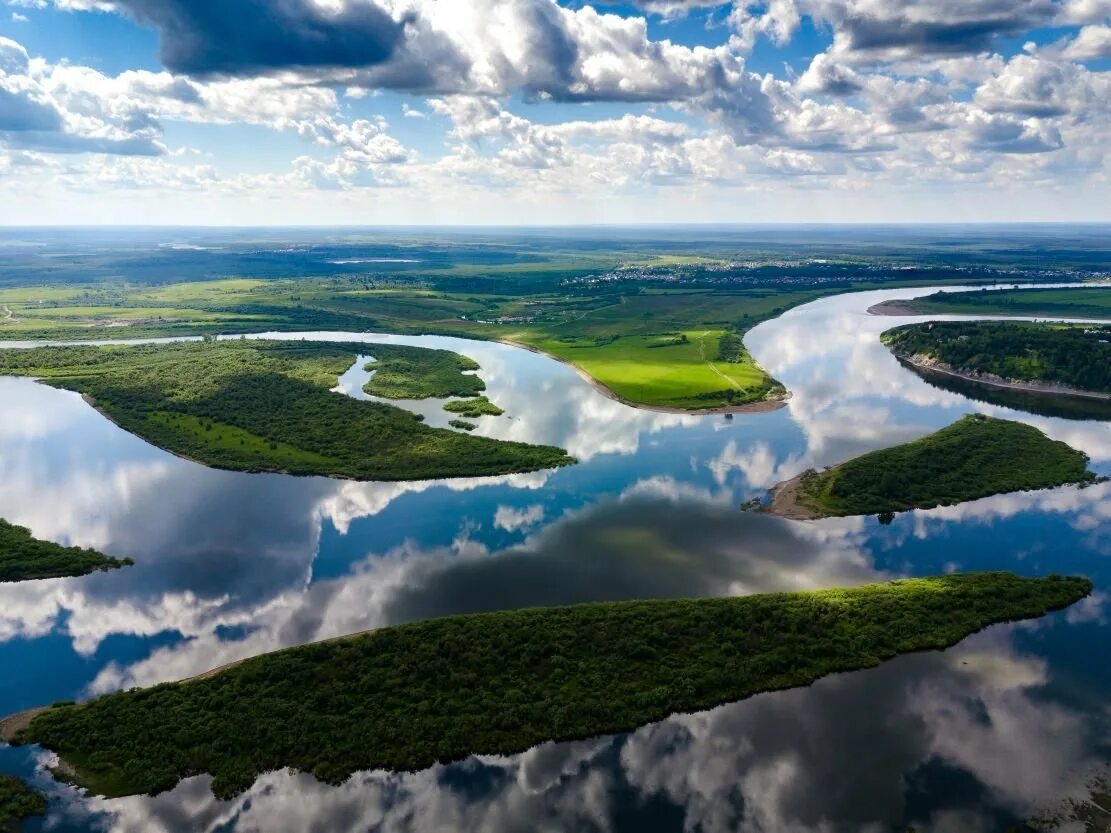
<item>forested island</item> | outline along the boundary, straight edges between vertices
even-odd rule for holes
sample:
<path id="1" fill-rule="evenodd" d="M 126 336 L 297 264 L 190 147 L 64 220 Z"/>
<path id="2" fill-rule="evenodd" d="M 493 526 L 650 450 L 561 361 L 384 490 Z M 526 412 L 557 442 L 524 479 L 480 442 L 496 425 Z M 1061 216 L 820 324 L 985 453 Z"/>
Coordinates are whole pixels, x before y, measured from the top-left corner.
<path id="1" fill-rule="evenodd" d="M 1064 443 L 1050 439 L 1031 425 L 971 413 L 949 426 L 916 441 L 871 452 L 820 472 L 811 470 L 775 488 L 770 512 L 797 519 L 889 513 L 955 504 L 997 494 L 1095 482 L 1098 477 L 1087 469 L 1088 457 Z"/>
<path id="2" fill-rule="evenodd" d="M 1068 287 L 1031 287 L 1016 289 L 984 289 L 955 292 L 941 291 L 914 299 L 888 301 L 874 306 L 870 311 L 879 314 L 903 315 L 942 314 L 1092 318 L 1111 318 L 1111 286 L 1106 283 Z"/>
<path id="3" fill-rule="evenodd" d="M 46 799 L 21 779 L 11 775 L 0 775 L 0 831 L 7 833 L 19 830 L 22 823 L 32 817 L 44 815 L 46 811 Z"/>
<path id="4" fill-rule="evenodd" d="M 485 383 L 473 372 L 480 369 L 478 363 L 468 357 L 446 350 L 383 344 L 375 344 L 368 348 L 375 357 L 364 368 L 375 372 L 363 388 L 367 393 L 389 399 L 413 399 L 463 397 L 476 397 L 485 390 Z"/>
<path id="5" fill-rule="evenodd" d="M 917 367 L 949 373 L 988 385 L 1019 387 L 1028 392 L 1065 393 L 1111 397 L 1111 325 L 1074 325 L 1022 322 L 952 321 L 915 324 L 896 328 L 883 333 L 882 340 L 897 357 Z"/>
<path id="6" fill-rule="evenodd" d="M 55 543 L 34 538 L 29 529 L 14 525 L 0 518 L 0 582 L 16 582 L 29 580 L 77 576 L 133 565 L 131 558 L 116 559 L 94 550 L 75 546 L 66 547 Z"/>
<path id="7" fill-rule="evenodd" d="M 710 599 L 598 603 L 445 617 L 266 654 L 192 680 L 107 695 L 86 704 L 55 706 L 35 714 L 8 740 L 39 744 L 59 754 L 75 782 L 107 796 L 162 792 L 189 776 L 211 772 L 215 795 L 226 798 L 247 789 L 260 774 L 288 766 L 324 781 L 338 784 L 357 771 L 379 768 L 413 770 L 475 754 L 511 754 L 548 740 L 569 740 L 628 730 L 674 713 L 698 711 L 765 691 L 805 685 L 829 673 L 870 667 L 903 652 L 944 648 L 991 624 L 1040 616 L 1071 604 L 1091 593 L 1092 583 L 1082 578 L 1026 578 L 1007 573 L 973 573 L 901 580 L 854 588 Z"/>
<path id="8" fill-rule="evenodd" d="M 233 340 L 103 347 L 81 346 L 0 350 L 0 375 L 34 376 L 51 385 L 81 393 L 121 427 L 169 451 L 214 467 L 234 470 L 332 476 L 365 480 L 408 480 L 505 474 L 562 466 L 574 461 L 562 449 L 486 438 L 426 426 L 418 415 L 383 403 L 357 400 L 332 390 L 340 375 L 354 363 L 362 346 L 342 343 L 237 339 Z"/>

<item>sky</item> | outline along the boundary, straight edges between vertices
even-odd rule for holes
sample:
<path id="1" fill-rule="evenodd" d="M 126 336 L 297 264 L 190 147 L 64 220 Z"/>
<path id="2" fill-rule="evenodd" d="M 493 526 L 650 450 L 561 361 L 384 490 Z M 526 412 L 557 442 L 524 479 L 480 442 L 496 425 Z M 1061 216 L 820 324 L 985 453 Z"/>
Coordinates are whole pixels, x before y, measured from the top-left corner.
<path id="1" fill-rule="evenodd" d="M 289 225 L 1076 221 L 1111 221 L 1111 0 L 633 0 L 0 0 L 0 224 Z"/>

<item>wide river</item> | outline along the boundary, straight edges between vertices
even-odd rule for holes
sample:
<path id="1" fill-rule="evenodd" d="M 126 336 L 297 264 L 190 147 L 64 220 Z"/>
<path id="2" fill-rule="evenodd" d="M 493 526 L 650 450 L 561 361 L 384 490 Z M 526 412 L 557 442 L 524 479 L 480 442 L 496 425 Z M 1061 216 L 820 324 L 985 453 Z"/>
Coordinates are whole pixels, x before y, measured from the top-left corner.
<path id="1" fill-rule="evenodd" d="M 25 775 L 49 794 L 50 815 L 25 829 L 59 831 L 796 831 L 995 831 L 1074 795 L 1111 760 L 1111 484 L 995 497 L 948 508 L 902 514 L 888 527 L 869 517 L 798 523 L 739 511 L 739 505 L 793 474 L 927 434 L 972 410 L 1025 421 L 1089 454 L 1096 472 L 1111 474 L 1111 422 L 1031 415 L 934 387 L 901 366 L 878 341 L 880 331 L 913 320 L 869 316 L 869 305 L 924 292 L 904 289 L 839 296 L 811 303 L 755 328 L 745 340 L 755 357 L 794 393 L 787 407 L 767 414 L 690 416 L 640 411 L 607 399 L 563 364 L 518 348 L 473 341 L 316 333 L 307 336 L 446 346 L 474 357 L 503 416 L 481 418 L 481 434 L 563 445 L 581 462 L 559 471 L 495 478 L 384 484 L 217 471 L 174 457 L 117 428 L 74 395 L 21 379 L 0 378 L 0 515 L 46 538 L 134 557 L 135 567 L 81 578 L 0 585 L 0 715 L 49 702 L 186 677 L 243 657 L 345 633 L 451 613 L 608 599 L 733 595 L 835 586 L 958 570 L 1006 569 L 1025 574 L 1078 573 L 1094 579 L 1096 594 L 1066 611 L 1033 622 L 993 627 L 947 651 L 908 655 L 871 670 L 828 677 L 808 688 L 763 695 L 695 715 L 679 715 L 627 734 L 539 747 L 511 757 L 478 757 L 416 773 L 366 772 L 335 788 L 302 774 L 270 773 L 231 802 L 214 800 L 205 775 L 160 796 L 101 801 L 59 784 L 41 770 L 51 756 L 34 748 L 0 748 L 0 771 Z M 340 385 L 352 392 L 366 373 L 355 367 Z"/>

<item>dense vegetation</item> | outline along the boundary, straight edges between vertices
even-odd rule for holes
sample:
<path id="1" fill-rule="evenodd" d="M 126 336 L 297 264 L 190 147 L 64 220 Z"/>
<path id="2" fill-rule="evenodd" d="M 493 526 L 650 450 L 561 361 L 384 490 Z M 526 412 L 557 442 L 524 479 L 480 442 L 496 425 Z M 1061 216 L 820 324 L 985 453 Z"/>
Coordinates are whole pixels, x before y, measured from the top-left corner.
<path id="1" fill-rule="evenodd" d="M 443 410 L 468 418 L 477 418 L 485 415 L 498 416 L 504 414 L 504 410 L 497 406 L 484 396 L 471 399 L 449 401 L 443 405 Z"/>
<path id="2" fill-rule="evenodd" d="M 928 313 L 1027 316 L 1047 316 L 1085 318 L 1111 318 L 1111 285 L 1070 288 L 1036 288 L 1001 290 L 982 290 L 958 292 L 941 292 L 902 303 L 915 312 Z"/>
<path id="3" fill-rule="evenodd" d="M 350 344 L 235 340 L 119 347 L 73 347 L 0 350 L 0 374 L 41 376 L 50 384 L 87 395 L 120 426 L 168 450 L 220 468 L 250 471 L 276 471 L 375 480 L 421 479 L 502 474 L 560 466 L 573 461 L 561 449 L 478 437 L 426 426 L 417 415 L 385 404 L 363 401 L 330 391 L 339 376 L 355 361 L 359 347 Z"/>
<path id="4" fill-rule="evenodd" d="M 213 792 L 226 797 L 248 788 L 259 774 L 285 766 L 307 771 L 332 784 L 368 768 L 415 769 L 477 753 L 509 754 L 546 740 L 579 738 L 631 729 L 673 713 L 701 710 L 761 692 L 805 684 L 832 672 L 871 667 L 902 652 L 946 647 L 993 623 L 1029 618 L 1070 605 L 1092 591 L 1090 581 L 1078 578 L 1023 578 L 1007 573 L 979 573 L 897 581 L 865 587 L 716 599 L 600 603 L 440 618 L 259 656 L 206 678 L 108 695 L 86 704 L 55 707 L 39 714 L 14 740 L 46 746 L 75 768 L 78 782 L 107 795 L 164 791 L 194 773 L 213 773 Z"/>
<path id="5" fill-rule="evenodd" d="M 34 790 L 21 779 L 7 775 L 0 775 L 0 831 L 9 831 L 18 830 L 21 823 L 31 817 L 44 815 L 46 811 L 46 802 L 44 797 Z"/>
<path id="6" fill-rule="evenodd" d="M 485 390 L 485 384 L 473 371 L 479 370 L 479 365 L 468 357 L 449 351 L 395 345 L 375 344 L 370 349 L 376 359 L 367 364 L 365 369 L 375 371 L 364 387 L 366 393 L 386 398 L 397 399 L 449 398 L 453 396 L 468 397 L 475 396 Z"/>
<path id="7" fill-rule="evenodd" d="M 116 559 L 93 550 L 73 546 L 67 547 L 51 542 L 35 539 L 27 528 L 13 525 L 0 518 L 0 582 L 15 582 L 29 580 L 83 575 L 96 571 L 102 571 L 132 565 L 131 558 Z"/>
<path id="8" fill-rule="evenodd" d="M 1093 482 L 1097 477 L 1087 469 L 1087 456 L 1063 443 L 1051 440 L 1031 425 L 972 414 L 924 438 L 903 445 L 871 452 L 819 473 L 812 471 L 801 476 L 800 501 L 821 516 L 841 516 L 893 512 L 959 503 L 1001 493 L 1048 488 L 1065 484 Z"/>
<path id="9" fill-rule="evenodd" d="M 453 419 L 448 423 L 451 427 L 468 432 L 475 430 L 477 426 L 473 423 L 458 419 Z"/>
<path id="10" fill-rule="evenodd" d="M 1111 326 L 1068 325 L 1021 322 L 955 321 L 922 323 L 896 328 L 883 334 L 883 341 L 896 355 L 906 358 L 924 357 L 941 363 L 958 372 L 972 374 L 989 374 L 1016 382 L 1043 382 L 1111 394 Z"/>

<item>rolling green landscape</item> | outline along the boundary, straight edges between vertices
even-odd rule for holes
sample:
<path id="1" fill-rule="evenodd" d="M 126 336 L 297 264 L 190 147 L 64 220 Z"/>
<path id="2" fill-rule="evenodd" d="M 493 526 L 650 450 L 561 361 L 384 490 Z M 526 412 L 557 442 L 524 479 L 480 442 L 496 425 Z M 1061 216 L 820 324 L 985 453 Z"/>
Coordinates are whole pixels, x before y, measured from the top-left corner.
<path id="1" fill-rule="evenodd" d="M 33 817 L 43 815 L 47 812 L 45 798 L 21 779 L 13 776 L 0 775 L 0 832 L 18 831 L 23 822 Z"/>
<path id="2" fill-rule="evenodd" d="M 51 385 L 81 393 L 120 426 L 169 451 L 218 468 L 247 471 L 267 471 L 373 480 L 398 480 L 503 474 L 562 466 L 573 462 L 562 449 L 469 436 L 424 425 L 417 415 L 382 403 L 356 400 L 330 390 L 357 358 L 359 346 L 331 343 L 239 340 L 133 346 L 36 348 L 24 350 L 0 350 L 0 375 L 36 376 Z M 418 348 L 406 348 L 400 355 L 412 356 Z M 438 367 L 445 359 L 438 355 L 431 362 Z M 410 375 L 402 385 L 416 385 Z"/>
<path id="3" fill-rule="evenodd" d="M 1034 288 L 1003 290 L 982 290 L 959 292 L 940 292 L 911 300 L 897 302 L 904 314 L 949 314 L 1101 318 L 1111 319 L 1111 286 L 1095 284 L 1076 288 Z"/>
<path id="4" fill-rule="evenodd" d="M 812 518 L 889 513 L 951 505 L 996 494 L 1094 482 L 1097 476 L 1087 469 L 1088 459 L 1084 454 L 1059 441 L 1052 441 L 1032 426 L 973 413 L 928 436 L 900 446 L 874 451 L 820 472 L 811 470 L 782 486 L 773 500 L 772 512 Z"/>
<path id="5" fill-rule="evenodd" d="M 190 775 L 212 773 L 214 794 L 226 798 L 247 789 L 261 773 L 289 766 L 324 781 L 338 784 L 355 772 L 379 767 L 410 771 L 475 753 L 509 754 L 548 740 L 582 738 L 627 730 L 677 712 L 697 711 L 762 692 L 807 684 L 829 673 L 874 666 L 903 652 L 945 648 L 993 623 L 1033 618 L 1068 606 L 1092 592 L 1091 582 L 1081 578 L 1026 578 L 1007 573 L 972 573 L 902 580 L 854 588 L 697 600 L 616 602 L 528 609 L 435 619 L 262 655 L 201 679 L 111 694 L 82 705 L 61 705 L 39 713 L 13 739 L 18 743 L 37 743 L 58 753 L 81 785 L 107 796 L 163 792 Z"/>
<path id="6" fill-rule="evenodd" d="M 1019 322 L 931 322 L 900 327 L 883 333 L 882 339 L 894 354 L 915 364 L 925 363 L 962 374 L 974 376 L 984 375 L 1004 381 L 1018 383 L 1041 383 L 1100 393 L 1111 393 L 1111 326 L 1071 325 Z"/>
<path id="7" fill-rule="evenodd" d="M 104 571 L 132 565 L 131 558 L 116 559 L 91 549 L 73 546 L 67 547 L 51 542 L 35 539 L 29 530 L 0 519 L 0 582 L 15 582 L 31 580 L 85 575 L 97 571 Z"/>

